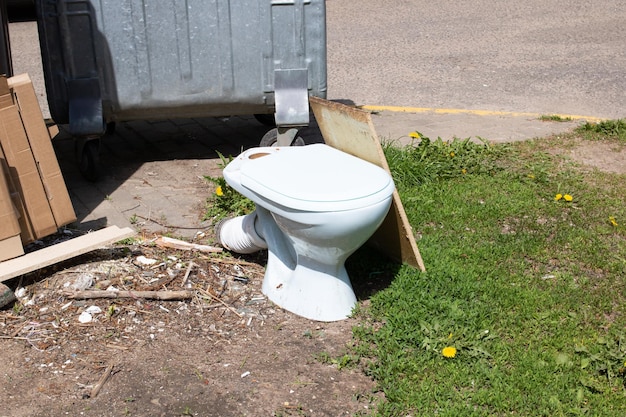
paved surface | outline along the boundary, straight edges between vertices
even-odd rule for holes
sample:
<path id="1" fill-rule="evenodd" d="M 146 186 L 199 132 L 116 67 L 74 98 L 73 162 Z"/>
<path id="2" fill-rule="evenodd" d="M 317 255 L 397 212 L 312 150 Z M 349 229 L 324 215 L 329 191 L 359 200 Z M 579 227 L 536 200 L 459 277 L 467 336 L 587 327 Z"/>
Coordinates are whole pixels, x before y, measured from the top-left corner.
<path id="1" fill-rule="evenodd" d="M 626 117 L 626 2 L 622 0 L 565 0 L 561 1 L 527 0 L 520 2 L 484 0 L 459 1 L 455 0 L 430 1 L 420 0 L 327 0 L 329 98 L 351 100 L 357 104 L 503 111 L 541 113 L 562 113 L 609 118 Z"/>
<path id="2" fill-rule="evenodd" d="M 625 116 L 626 100 L 625 52 L 626 32 L 622 30 L 626 11 L 623 2 L 604 0 L 590 9 L 580 0 L 554 6 L 537 0 L 515 5 L 496 5 L 486 0 L 466 4 L 457 2 L 401 4 L 394 0 L 363 0 L 358 3 L 327 0 L 329 98 L 359 105 L 375 105 L 373 119 L 377 132 L 382 138 L 407 143 L 409 132 L 416 130 L 431 138 L 480 137 L 496 142 L 528 139 L 566 131 L 580 123 L 582 118 L 567 123 L 543 122 L 536 119 L 539 114 L 582 114 L 594 118 L 617 118 Z M 103 138 L 101 153 L 104 174 L 101 182 L 89 183 L 79 175 L 74 157 L 74 142 L 64 131 L 53 141 L 78 217 L 77 228 L 96 229 L 109 224 L 138 227 L 150 233 L 167 232 L 189 238 L 211 226 L 202 220 L 203 206 L 214 187 L 202 177 L 220 175 L 218 154 L 235 155 L 245 148 L 256 146 L 267 129 L 251 117 L 239 117 L 120 123 L 114 135 Z M 29 72 L 38 93 L 44 114 L 48 115 L 35 22 L 11 22 L 10 29 L 15 73 Z M 308 143 L 322 141 L 314 122 L 301 133 Z M 384 106 L 405 106 L 398 111 Z"/>

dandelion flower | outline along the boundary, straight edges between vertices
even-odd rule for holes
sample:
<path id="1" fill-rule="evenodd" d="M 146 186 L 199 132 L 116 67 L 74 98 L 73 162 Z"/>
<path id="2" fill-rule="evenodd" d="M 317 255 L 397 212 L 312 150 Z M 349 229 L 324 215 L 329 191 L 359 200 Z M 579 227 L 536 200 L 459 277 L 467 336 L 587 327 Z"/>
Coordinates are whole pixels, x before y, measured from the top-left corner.
<path id="1" fill-rule="evenodd" d="M 409 133 L 409 135 L 408 136 L 415 139 L 419 139 L 421 137 L 419 133 L 419 132 L 414 131 L 414 132 Z"/>
<path id="2" fill-rule="evenodd" d="M 464 167 L 461 171 L 461 172 L 463 175 L 467 174 L 467 171 Z"/>
<path id="3" fill-rule="evenodd" d="M 566 193 L 563 197 L 565 201 L 571 202 L 573 199 L 573 197 L 571 195 L 567 194 Z"/>
<path id="4" fill-rule="evenodd" d="M 563 197 L 563 195 L 559 193 L 560 194 L 556 194 L 555 199 L 555 201 L 561 200 Z"/>
<path id="5" fill-rule="evenodd" d="M 609 220 L 612 225 L 612 226 L 617 227 L 618 225 L 617 221 L 616 220 L 612 215 L 611 217 L 610 215 Z M 625 365 L 626 367 L 626 364 Z"/>
<path id="6" fill-rule="evenodd" d="M 455 153 L 454 152 L 450 152 L 449 156 L 450 154 L 450 157 L 454 157 L 455 155 Z"/>
<path id="7" fill-rule="evenodd" d="M 455 347 L 451 346 L 446 346 L 448 347 L 443 348 L 441 353 L 442 353 L 443 356 L 447 358 L 453 358 L 456 356 L 457 350 Z"/>
<path id="8" fill-rule="evenodd" d="M 220 197 L 224 195 L 223 191 L 221 186 L 218 186 L 215 191 L 215 194 Z"/>

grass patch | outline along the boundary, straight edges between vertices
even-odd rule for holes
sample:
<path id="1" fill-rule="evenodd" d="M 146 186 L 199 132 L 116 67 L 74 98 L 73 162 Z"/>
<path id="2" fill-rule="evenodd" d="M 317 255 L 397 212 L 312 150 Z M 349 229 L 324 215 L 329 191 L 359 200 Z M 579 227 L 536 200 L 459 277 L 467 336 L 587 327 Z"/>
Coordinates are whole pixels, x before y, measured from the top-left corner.
<path id="1" fill-rule="evenodd" d="M 227 184 L 223 177 L 218 177 L 204 176 L 205 179 L 215 185 L 215 192 L 208 198 L 205 206 L 206 210 L 203 219 L 210 220 L 214 223 L 226 217 L 234 217 L 251 213 L 256 208 L 252 201 L 240 194 Z M 225 158 L 222 154 L 218 153 L 221 161 L 218 166 L 222 169 L 232 161 L 232 157 Z"/>
<path id="2" fill-rule="evenodd" d="M 571 117 L 565 117 L 558 115 L 541 115 L 538 120 L 544 121 L 565 122 L 573 121 Z"/>
<path id="3" fill-rule="evenodd" d="M 571 136 L 496 146 L 457 139 L 451 142 L 423 140 L 403 149 L 387 146 L 385 151 L 408 216 L 419 239 L 418 244 L 428 272 L 422 273 L 403 265 L 389 287 L 372 296 L 370 307 L 358 309 L 360 324 L 353 329 L 357 343 L 353 351 L 363 359 L 368 373 L 375 378 L 387 398 L 374 413 L 381 416 L 414 415 L 467 416 L 539 415 L 624 415 L 626 411 L 626 322 L 624 289 L 626 278 L 626 181 L 623 175 L 589 172 L 549 150 L 569 139 L 624 141 L 623 120 L 579 127 Z"/>
<path id="4" fill-rule="evenodd" d="M 608 120 L 597 123 L 586 123 L 577 129 L 577 133 L 579 134 L 588 140 L 617 140 L 623 143 L 626 143 L 626 119 L 620 119 L 616 120 Z"/>

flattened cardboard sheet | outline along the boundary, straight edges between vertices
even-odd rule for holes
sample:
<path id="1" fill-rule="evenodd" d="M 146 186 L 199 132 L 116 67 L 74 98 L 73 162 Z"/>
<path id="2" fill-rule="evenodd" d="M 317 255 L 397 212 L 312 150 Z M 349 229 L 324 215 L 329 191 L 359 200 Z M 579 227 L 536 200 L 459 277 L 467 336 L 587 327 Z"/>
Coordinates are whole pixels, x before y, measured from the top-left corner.
<path id="1" fill-rule="evenodd" d="M 20 235 L 20 226 L 17 217 L 17 212 L 12 202 L 8 186 L 5 175 L 5 171 L 0 166 L 0 258 L 1 261 L 23 255 L 24 253 Z M 4 157 L 0 151 L 0 163 L 4 163 Z"/>
<path id="2" fill-rule="evenodd" d="M 15 103 L 18 107 L 24 128 L 43 183 L 47 198 L 55 220 L 56 226 L 60 227 L 76 221 L 76 215 L 51 142 L 51 135 L 55 130 L 50 131 L 46 125 L 38 102 L 34 88 L 28 74 L 21 74 L 8 79 L 8 85 L 12 91 Z"/>
<path id="3" fill-rule="evenodd" d="M 334 102 L 310 96 L 310 104 L 325 142 L 328 145 L 377 165 L 390 172 L 389 168 L 369 113 L 365 111 Z M 411 228 L 397 190 L 394 190 L 392 205 L 387 216 L 377 231 L 370 239 L 368 243 L 394 260 L 405 263 L 424 271 L 425 268 Z"/>
<path id="4" fill-rule="evenodd" d="M 0 110 L 0 143 L 3 149 L 12 182 L 21 198 L 25 212 L 26 227 L 35 238 L 43 237 L 56 232 L 57 228 L 32 152 L 28 139 L 24 130 L 17 106 L 11 105 Z M 28 233 L 22 236 L 24 243 L 28 243 Z"/>

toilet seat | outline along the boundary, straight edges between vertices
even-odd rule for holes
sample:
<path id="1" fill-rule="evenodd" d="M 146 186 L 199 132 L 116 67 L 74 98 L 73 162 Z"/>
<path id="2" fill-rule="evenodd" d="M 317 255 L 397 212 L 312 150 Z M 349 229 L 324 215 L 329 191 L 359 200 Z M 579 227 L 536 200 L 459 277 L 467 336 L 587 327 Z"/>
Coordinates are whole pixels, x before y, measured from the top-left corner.
<path id="1" fill-rule="evenodd" d="M 252 149 L 242 155 L 247 160 L 241 165 L 240 180 L 242 185 L 255 193 L 284 207 L 300 211 L 319 212 L 339 211 L 356 209 L 375 204 L 389 197 L 394 187 L 392 178 L 385 170 L 373 164 L 323 144 L 314 144 L 300 147 L 260 148 Z"/>

